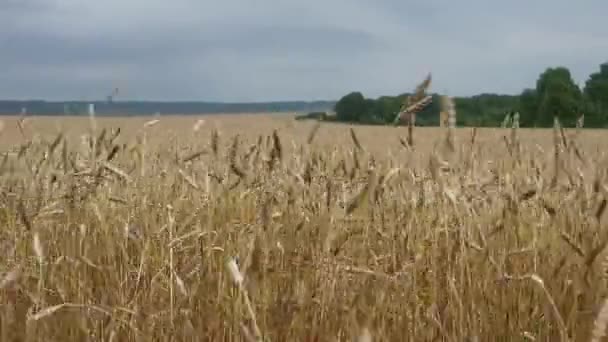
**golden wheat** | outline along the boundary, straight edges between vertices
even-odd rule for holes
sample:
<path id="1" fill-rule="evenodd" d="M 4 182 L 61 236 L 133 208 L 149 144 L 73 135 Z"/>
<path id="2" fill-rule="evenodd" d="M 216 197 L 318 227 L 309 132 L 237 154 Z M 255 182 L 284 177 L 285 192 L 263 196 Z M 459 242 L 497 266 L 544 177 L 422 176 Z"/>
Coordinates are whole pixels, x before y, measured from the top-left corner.
<path id="1" fill-rule="evenodd" d="M 515 125 L 501 129 L 466 129 L 418 128 L 416 149 L 401 138 L 406 128 L 350 126 L 328 123 L 286 125 L 282 117 L 247 115 L 199 118 L 147 119 L 63 118 L 6 118 L 0 140 L 5 146 L 0 163 L 0 252 L 0 340 L 103 340 L 126 341 L 198 340 L 289 341 L 335 340 L 456 341 L 479 340 L 598 341 L 606 334 L 606 268 L 608 235 L 603 228 L 607 199 L 603 132 L 561 127 L 557 121 L 554 130 L 526 130 Z"/>

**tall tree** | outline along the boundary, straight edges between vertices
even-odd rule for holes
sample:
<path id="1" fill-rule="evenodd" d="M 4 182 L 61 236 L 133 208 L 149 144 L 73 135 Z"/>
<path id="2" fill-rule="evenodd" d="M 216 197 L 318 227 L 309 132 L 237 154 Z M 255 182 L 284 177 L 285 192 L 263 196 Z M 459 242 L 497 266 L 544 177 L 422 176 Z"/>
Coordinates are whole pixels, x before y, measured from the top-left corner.
<path id="1" fill-rule="evenodd" d="M 365 99 L 361 92 L 351 92 L 340 99 L 335 105 L 334 109 L 338 120 L 341 121 L 354 122 L 365 116 L 366 112 L 366 108 L 367 104 Z"/>
<path id="2" fill-rule="evenodd" d="M 564 125 L 574 125 L 579 115 L 583 105 L 582 98 L 582 93 L 580 89 L 573 80 L 569 70 L 565 67 L 547 68 L 540 76 L 537 82 L 536 92 L 538 96 L 538 114 L 535 124 L 541 126 L 551 126 L 553 119 L 556 115 Z"/>
<path id="3" fill-rule="evenodd" d="M 600 111 L 608 110 L 608 62 L 607 62 L 600 65 L 600 70 L 590 75 L 585 84 L 584 93 L 589 101 L 593 103 Z"/>
<path id="4" fill-rule="evenodd" d="M 526 89 L 520 94 L 519 101 L 518 110 L 520 114 L 520 122 L 522 126 L 531 127 L 535 126 L 538 121 L 538 108 L 539 102 L 538 95 L 535 89 Z"/>
<path id="5" fill-rule="evenodd" d="M 376 100 L 373 108 L 373 112 L 377 115 L 382 118 L 385 123 L 389 123 L 393 121 L 395 117 L 398 113 L 402 102 L 398 97 L 390 96 L 381 96 Z"/>

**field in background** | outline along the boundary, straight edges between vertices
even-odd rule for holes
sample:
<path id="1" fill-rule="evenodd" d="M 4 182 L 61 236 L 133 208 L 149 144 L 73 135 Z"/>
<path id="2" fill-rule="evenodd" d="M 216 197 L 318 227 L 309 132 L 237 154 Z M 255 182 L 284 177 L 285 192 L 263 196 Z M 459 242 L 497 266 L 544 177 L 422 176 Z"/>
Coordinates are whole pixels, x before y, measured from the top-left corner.
<path id="1" fill-rule="evenodd" d="M 259 135 L 270 135 L 274 129 L 279 131 L 286 144 L 285 148 L 292 148 L 292 141 L 299 145 L 305 143 L 311 128 L 315 125 L 313 121 L 294 121 L 294 115 L 282 113 L 272 114 L 244 114 L 185 116 L 147 116 L 123 118 L 96 118 L 96 124 L 99 130 L 120 127 L 121 133 L 117 140 L 121 142 L 129 142 L 143 129 L 145 123 L 158 119 L 159 123 L 145 130 L 155 139 L 148 139 L 149 144 L 167 144 L 167 140 L 178 139 L 180 145 L 186 146 L 205 145 L 211 131 L 217 129 L 223 135 L 230 138 L 238 133 L 242 139 L 254 143 Z M 351 143 L 349 128 L 353 127 L 358 137 L 369 152 L 383 156 L 390 155 L 397 158 L 404 157 L 403 149 L 398 139 L 407 137 L 407 127 L 396 127 L 353 125 L 338 123 L 325 123 L 315 136 L 315 147 L 333 149 L 341 145 Z M 43 116 L 45 117 L 29 117 L 24 124 L 24 132 L 28 140 L 38 135 L 50 140 L 62 131 L 69 139 L 80 142 L 80 136 L 90 131 L 90 121 L 88 117 Z M 416 149 L 417 153 L 408 157 L 427 159 L 436 144 L 440 144 L 445 137 L 446 130 L 438 127 L 420 127 L 415 130 Z M 476 135 L 477 147 L 488 153 L 507 153 L 504 137 L 510 135 L 508 130 L 496 128 L 478 128 Z M 546 148 L 551 148 L 553 144 L 552 129 L 519 129 L 518 133 L 522 144 L 531 149 L 536 149 L 536 145 Z M 0 151 L 5 151 L 11 146 L 25 141 L 17 125 L 18 116 L 0 117 L 5 128 L 0 135 Z M 607 130 L 592 129 L 584 132 L 584 138 L 578 142 L 582 149 L 591 153 L 595 153 L 608 147 L 608 142 L 605 138 Z M 463 142 L 470 139 L 472 128 L 459 128 L 455 130 L 457 139 Z M 203 121 L 195 133 L 193 128 L 199 120 Z M 499 160 L 499 154 L 490 159 Z"/>
<path id="2" fill-rule="evenodd" d="M 598 314 L 607 293 L 608 235 L 604 228 L 608 191 L 606 187 L 606 130 L 455 129 L 455 146 L 448 144 L 446 128 L 415 128 L 413 147 L 404 146 L 408 128 L 315 123 L 295 120 L 290 115 L 254 115 L 112 118 L 98 118 L 92 127 L 88 118 L 33 117 L 19 125 L 16 117 L 1 118 L 0 151 L 11 151 L 1 163 L 0 188 L 0 339 L 23 338 L 50 341 L 81 340 L 256 340 L 256 333 L 271 341 L 393 340 L 398 341 L 493 341 L 498 340 L 579 341 L 602 335 L 608 314 Z"/>

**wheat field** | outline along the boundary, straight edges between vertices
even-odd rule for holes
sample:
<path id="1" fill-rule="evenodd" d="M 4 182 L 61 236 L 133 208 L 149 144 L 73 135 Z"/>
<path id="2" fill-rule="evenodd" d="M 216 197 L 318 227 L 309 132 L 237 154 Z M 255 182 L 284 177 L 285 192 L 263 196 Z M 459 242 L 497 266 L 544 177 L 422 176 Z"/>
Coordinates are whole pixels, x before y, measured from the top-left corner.
<path id="1" fill-rule="evenodd" d="M 4 341 L 527 341 L 601 341 L 608 323 L 607 285 L 608 257 L 604 212 L 607 204 L 605 131 L 574 129 L 470 129 L 414 128 L 413 147 L 406 144 L 406 127 L 372 127 L 295 121 L 290 115 L 251 115 L 84 119 L 60 117 L 2 118 L 0 176 L 0 339 Z"/>

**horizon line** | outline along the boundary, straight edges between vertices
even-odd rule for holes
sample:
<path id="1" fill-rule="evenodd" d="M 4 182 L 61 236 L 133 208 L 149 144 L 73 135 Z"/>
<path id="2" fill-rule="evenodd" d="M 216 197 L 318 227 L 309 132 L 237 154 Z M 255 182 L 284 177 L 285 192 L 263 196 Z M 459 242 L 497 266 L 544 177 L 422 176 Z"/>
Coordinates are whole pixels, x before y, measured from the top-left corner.
<path id="1" fill-rule="evenodd" d="M 306 103 L 323 102 L 338 102 L 340 99 L 333 99 L 293 100 L 267 100 L 245 101 L 227 101 L 205 100 L 175 100 L 135 99 L 129 99 L 113 100 L 110 102 L 101 99 L 95 100 L 85 100 L 69 99 L 55 100 L 31 98 L 29 99 L 4 99 L 0 98 L 0 102 L 35 102 L 58 103 L 72 102 L 83 103 L 94 103 L 113 104 L 139 102 L 142 103 L 190 103 L 213 104 L 221 104 L 225 105 L 236 104 L 258 104 L 281 103 L 289 103 L 302 102 Z M 522 94 L 520 93 L 513 94 L 509 93 L 482 92 L 470 95 L 455 95 L 449 97 L 456 98 L 467 98 L 485 95 L 506 96 L 519 96 Z M 413 92 L 406 92 L 394 95 L 381 95 L 373 97 L 368 97 L 362 93 L 366 99 L 377 99 L 381 97 L 396 97 L 406 94 L 410 94 Z M 430 95 L 448 95 L 447 93 L 429 92 Z M 353 92 L 361 92 L 359 91 L 352 91 L 342 96 L 348 95 Z"/>

